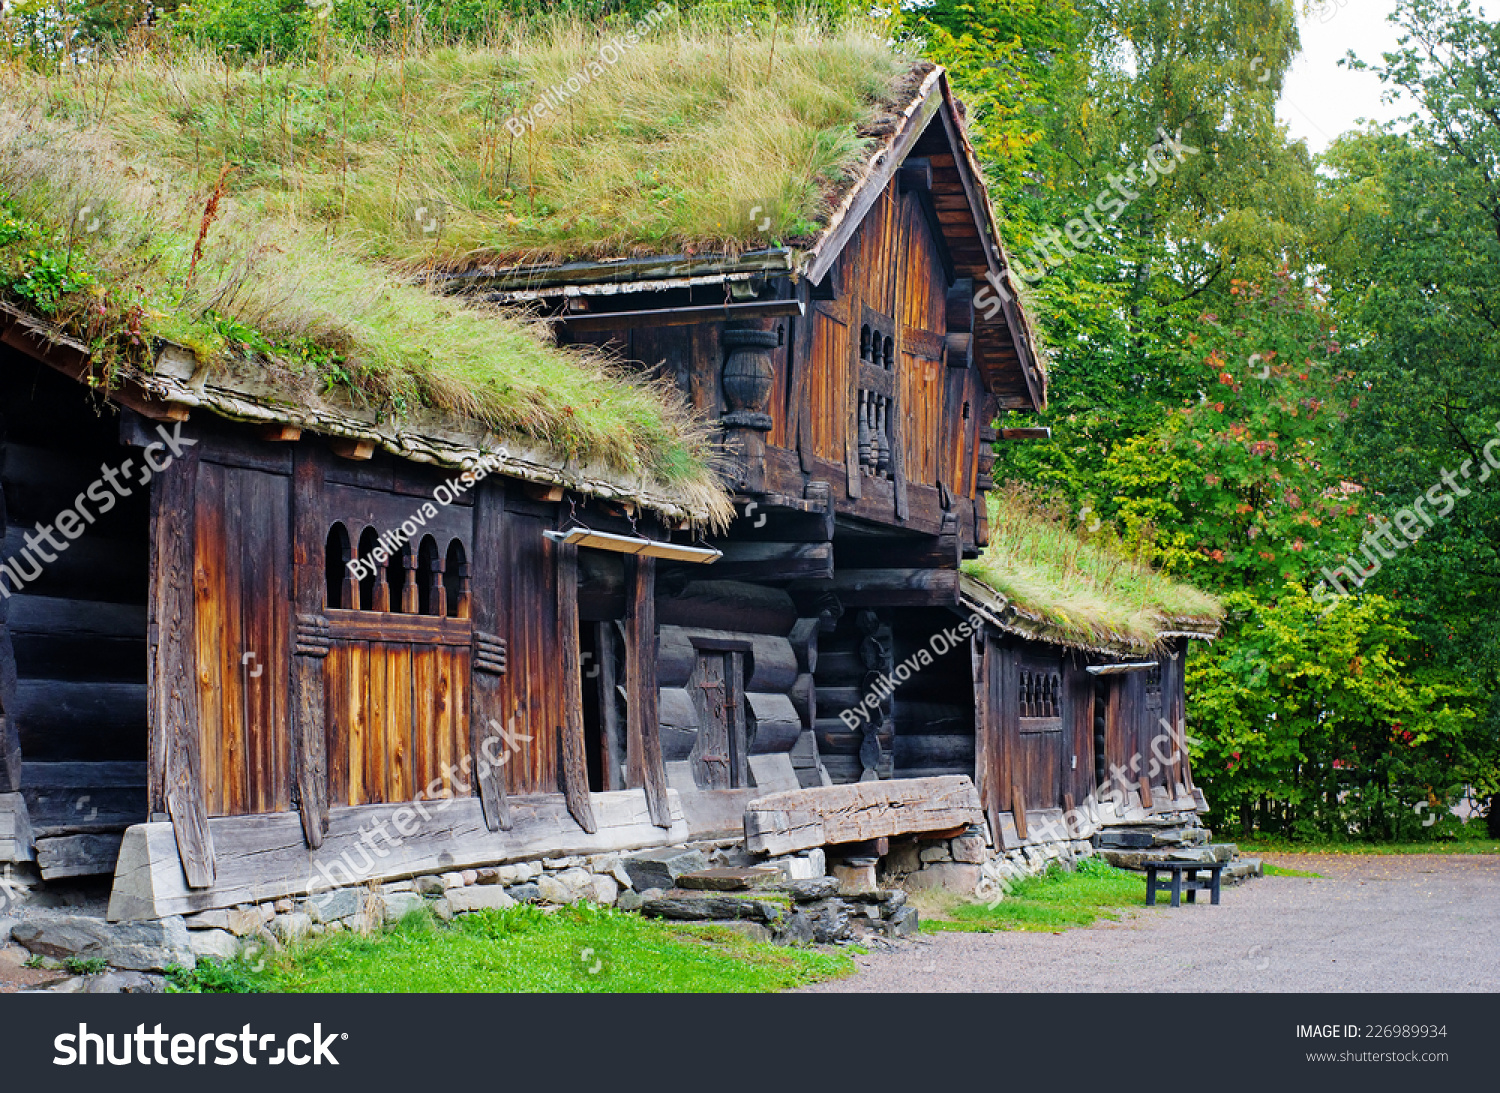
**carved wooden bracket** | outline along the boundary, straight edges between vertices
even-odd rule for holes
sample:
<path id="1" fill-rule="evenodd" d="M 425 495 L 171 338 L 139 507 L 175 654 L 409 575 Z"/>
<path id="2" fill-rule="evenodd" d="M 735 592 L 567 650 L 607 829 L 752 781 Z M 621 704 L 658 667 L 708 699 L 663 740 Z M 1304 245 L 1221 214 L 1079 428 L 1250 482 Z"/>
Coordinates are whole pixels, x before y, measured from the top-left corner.
<path id="1" fill-rule="evenodd" d="M 328 620 L 323 615 L 298 613 L 296 618 L 295 646 L 294 651 L 295 655 L 319 658 L 327 658 L 331 648 L 331 636 Z"/>
<path id="2" fill-rule="evenodd" d="M 728 352 L 722 374 L 723 391 L 728 410 L 721 420 L 725 427 L 750 429 L 765 432 L 772 428 L 773 420 L 769 412 L 771 394 L 774 383 L 774 368 L 770 352 L 777 347 L 778 335 L 775 331 L 741 328 L 731 325 L 724 330 L 723 343 Z"/>
<path id="3" fill-rule="evenodd" d="M 472 666 L 473 670 L 496 675 L 506 674 L 507 668 L 507 643 L 503 638 L 476 630 L 474 634 L 474 646 Z"/>

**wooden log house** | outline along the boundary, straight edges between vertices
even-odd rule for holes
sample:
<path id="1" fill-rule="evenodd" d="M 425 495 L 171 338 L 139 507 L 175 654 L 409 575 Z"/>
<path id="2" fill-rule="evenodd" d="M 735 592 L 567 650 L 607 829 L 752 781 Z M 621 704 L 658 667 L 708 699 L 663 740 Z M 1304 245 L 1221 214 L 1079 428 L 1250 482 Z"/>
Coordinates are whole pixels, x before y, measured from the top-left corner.
<path id="1" fill-rule="evenodd" d="M 83 384 L 89 351 L 12 307 L 0 316 L 5 557 L 20 557 L 30 525 L 54 518 L 106 468 L 132 463 L 138 483 L 35 578 L 0 599 L 0 856 L 36 861 L 44 879 L 115 873 L 112 918 L 154 917 L 301 894 L 317 884 L 350 884 L 529 858 L 640 847 L 739 833 L 751 797 L 839 783 L 961 773 L 974 779 L 997 847 L 1026 841 L 1041 819 L 1085 803 L 1108 773 L 1184 720 L 1182 654 L 1210 625 L 1169 630 L 1156 650 L 1060 642 L 959 567 L 985 549 L 997 415 L 1045 405 L 1046 373 L 1012 284 L 982 177 L 942 70 L 920 74 L 812 244 L 720 257 L 678 255 L 466 272 L 450 288 L 548 317 L 561 344 L 598 344 L 670 381 L 719 435 L 734 522 L 711 535 L 689 504 L 611 475 L 444 418 L 394 425 L 349 412 L 299 407 L 236 374 L 207 376 L 172 347 L 109 390 L 107 411 Z M 1114 808 L 1089 812 L 1094 824 L 1168 808 L 1204 808 L 1182 756 Z M 898 668 L 968 619 L 974 629 L 892 687 Z M 174 429 L 193 441 L 145 479 L 138 476 Z M 421 515 L 420 527 L 376 564 L 382 536 Z M 368 872 L 351 864 L 372 829 L 386 832 Z"/>

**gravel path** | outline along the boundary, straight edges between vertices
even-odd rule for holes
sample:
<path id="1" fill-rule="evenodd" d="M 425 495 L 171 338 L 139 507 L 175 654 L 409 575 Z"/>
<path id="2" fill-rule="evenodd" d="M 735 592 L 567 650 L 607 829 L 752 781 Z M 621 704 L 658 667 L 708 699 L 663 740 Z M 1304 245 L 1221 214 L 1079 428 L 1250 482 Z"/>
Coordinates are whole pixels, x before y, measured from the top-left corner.
<path id="1" fill-rule="evenodd" d="M 1324 879 L 1266 877 L 1224 890 L 1221 905 L 1160 907 L 1128 913 L 1119 921 L 1061 933 L 937 934 L 894 951 L 855 958 L 861 969 L 855 976 L 806 988 L 811 992 L 1057 992 L 1061 991 L 1350 992 L 1392 991 L 1447 992 L 1500 990 L 1500 855 L 1327 856 L 1279 854 L 1266 859 L 1284 867 L 1320 873 Z"/>

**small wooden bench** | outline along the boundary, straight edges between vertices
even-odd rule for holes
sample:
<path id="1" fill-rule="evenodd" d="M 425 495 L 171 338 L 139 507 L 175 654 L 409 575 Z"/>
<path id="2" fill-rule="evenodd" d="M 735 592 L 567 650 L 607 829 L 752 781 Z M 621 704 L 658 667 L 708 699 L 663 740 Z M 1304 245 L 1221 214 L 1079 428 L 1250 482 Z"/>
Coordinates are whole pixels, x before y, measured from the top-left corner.
<path id="1" fill-rule="evenodd" d="M 1182 891 L 1187 891 L 1187 901 L 1194 904 L 1197 891 L 1208 890 L 1211 894 L 1211 904 L 1218 905 L 1220 901 L 1222 862 L 1209 863 L 1178 861 L 1157 861 L 1145 863 L 1147 875 L 1147 906 L 1155 906 L 1158 891 L 1171 890 L 1171 907 L 1180 907 Z M 1167 871 L 1171 873 L 1171 880 L 1158 879 L 1158 871 Z M 1207 879 L 1198 879 L 1197 874 L 1201 871 L 1211 874 Z"/>

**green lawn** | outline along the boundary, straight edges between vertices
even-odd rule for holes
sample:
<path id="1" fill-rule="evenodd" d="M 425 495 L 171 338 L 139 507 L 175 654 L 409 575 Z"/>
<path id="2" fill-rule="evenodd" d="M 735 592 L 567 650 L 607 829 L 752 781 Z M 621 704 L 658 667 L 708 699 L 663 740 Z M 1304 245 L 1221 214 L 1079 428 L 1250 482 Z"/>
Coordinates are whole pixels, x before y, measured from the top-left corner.
<path id="1" fill-rule="evenodd" d="M 992 905 L 980 902 L 924 900 L 922 929 L 931 932 L 943 931 L 988 932 L 1003 930 L 1058 931 L 1092 924 L 1102 918 L 1114 920 L 1120 910 L 1145 907 L 1145 875 L 1117 869 L 1097 859 L 1085 859 L 1074 873 L 1055 870 L 1047 874 L 1017 882 L 999 903 Z"/>
<path id="2" fill-rule="evenodd" d="M 1243 855 L 1286 854 L 1380 855 L 1428 854 L 1500 854 L 1500 840 L 1472 838 L 1421 842 L 1306 842 L 1264 837 L 1236 841 Z"/>
<path id="3" fill-rule="evenodd" d="M 225 964 L 205 960 L 195 973 L 173 975 L 175 990 L 358 993 L 519 992 L 767 992 L 851 974 L 854 962 L 843 953 L 781 947 L 751 941 L 719 927 L 666 923 L 584 903 L 547 913 L 532 905 L 466 915 L 447 926 L 418 911 L 388 931 L 364 937 L 348 933 L 312 940 L 261 960 L 241 959 Z"/>
<path id="4" fill-rule="evenodd" d="M 1314 872 L 1282 867 L 1266 863 L 1263 867 L 1264 876 L 1276 876 L 1302 878 L 1323 879 L 1322 875 Z"/>

